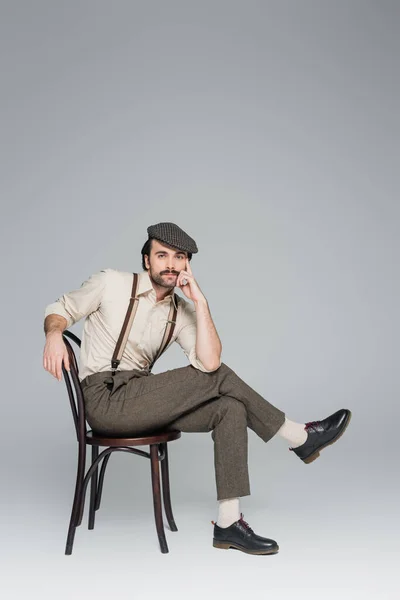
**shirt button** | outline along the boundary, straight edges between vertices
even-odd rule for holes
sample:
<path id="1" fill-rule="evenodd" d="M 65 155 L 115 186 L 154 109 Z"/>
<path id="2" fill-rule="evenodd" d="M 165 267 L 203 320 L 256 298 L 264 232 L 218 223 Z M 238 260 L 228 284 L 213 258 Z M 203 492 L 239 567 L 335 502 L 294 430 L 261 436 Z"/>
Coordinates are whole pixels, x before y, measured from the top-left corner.
<path id="1" fill-rule="evenodd" d="M 138 344 L 137 348 L 138 347 L 140 349 L 144 348 L 143 347 L 142 344 Z"/>

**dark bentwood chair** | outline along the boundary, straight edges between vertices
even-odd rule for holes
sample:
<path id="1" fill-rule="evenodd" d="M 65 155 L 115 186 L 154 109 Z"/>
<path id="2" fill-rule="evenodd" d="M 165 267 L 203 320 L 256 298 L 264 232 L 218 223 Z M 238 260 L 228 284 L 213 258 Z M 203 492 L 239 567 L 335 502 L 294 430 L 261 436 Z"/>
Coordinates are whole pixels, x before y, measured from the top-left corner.
<path id="1" fill-rule="evenodd" d="M 105 471 L 110 457 L 113 452 L 120 451 L 131 453 L 150 459 L 151 467 L 151 475 L 155 521 L 161 552 L 165 554 L 169 552 L 164 531 L 161 496 L 160 475 L 159 462 L 161 462 L 162 488 L 163 501 L 166 517 L 171 531 L 177 531 L 172 511 L 170 495 L 168 458 L 167 443 L 181 437 L 181 431 L 159 431 L 153 435 L 137 438 L 105 437 L 87 429 L 86 425 L 85 408 L 82 390 L 78 374 L 78 366 L 75 354 L 71 345 L 67 338 L 71 338 L 80 348 L 81 342 L 77 336 L 68 331 L 63 331 L 63 339 L 68 351 L 70 366 L 70 373 L 66 370 L 63 363 L 62 368 L 68 392 L 75 426 L 78 444 L 78 464 L 75 491 L 66 545 L 65 554 L 70 555 L 72 551 L 76 528 L 81 525 L 84 509 L 86 490 L 91 479 L 88 529 L 94 529 L 95 513 L 100 507 Z M 85 476 L 86 452 L 87 444 L 92 447 L 92 463 Z M 150 445 L 150 453 L 132 447 Z M 99 454 L 99 446 L 108 447 Z M 99 477 L 98 475 L 99 463 L 103 460 Z"/>

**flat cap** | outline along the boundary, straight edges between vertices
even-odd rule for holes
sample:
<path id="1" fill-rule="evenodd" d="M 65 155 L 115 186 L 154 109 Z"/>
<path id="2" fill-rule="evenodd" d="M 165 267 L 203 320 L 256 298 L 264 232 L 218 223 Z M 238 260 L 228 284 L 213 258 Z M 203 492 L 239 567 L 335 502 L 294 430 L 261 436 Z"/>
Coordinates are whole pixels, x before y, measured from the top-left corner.
<path id="1" fill-rule="evenodd" d="M 153 238 L 168 245 L 175 247 L 179 249 L 193 254 L 198 252 L 198 248 L 195 241 L 188 234 L 175 224 L 170 222 L 162 222 L 157 224 L 149 226 L 147 230 L 149 238 Z"/>

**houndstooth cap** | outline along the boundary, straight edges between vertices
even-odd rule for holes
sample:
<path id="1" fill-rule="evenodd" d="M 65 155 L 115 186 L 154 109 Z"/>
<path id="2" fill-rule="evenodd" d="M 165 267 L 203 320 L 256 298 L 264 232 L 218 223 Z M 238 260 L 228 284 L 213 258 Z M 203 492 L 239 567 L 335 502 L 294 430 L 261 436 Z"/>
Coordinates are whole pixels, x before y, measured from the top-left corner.
<path id="1" fill-rule="evenodd" d="M 195 241 L 188 234 L 175 224 L 170 222 L 162 222 L 157 224 L 149 226 L 147 230 L 149 238 L 153 238 L 184 251 L 192 253 L 198 253 L 198 248 Z"/>

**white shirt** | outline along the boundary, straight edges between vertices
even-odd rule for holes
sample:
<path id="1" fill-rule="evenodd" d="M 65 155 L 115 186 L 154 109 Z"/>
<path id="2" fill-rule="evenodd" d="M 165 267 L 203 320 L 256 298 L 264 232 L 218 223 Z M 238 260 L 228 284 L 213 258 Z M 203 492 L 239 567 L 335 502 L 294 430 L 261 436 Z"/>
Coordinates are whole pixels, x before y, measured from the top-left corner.
<path id="1" fill-rule="evenodd" d="M 128 307 L 132 289 L 133 273 L 120 271 L 113 269 L 104 269 L 92 275 L 82 283 L 80 288 L 64 294 L 53 303 L 49 304 L 45 310 L 45 317 L 53 313 L 67 318 L 67 328 L 86 316 L 82 337 L 79 362 L 79 377 L 81 381 L 87 376 L 96 372 L 111 370 L 111 360 Z M 123 355 L 118 370 L 146 369 L 155 357 L 160 347 L 169 313 L 171 301 L 175 304 L 174 289 L 161 301 L 156 302 L 156 295 L 147 271 L 139 272 L 137 296 L 139 301 L 136 313 Z M 181 347 L 192 365 L 203 372 L 209 372 L 195 354 L 197 323 L 195 307 L 180 296 L 175 329 L 169 345 L 176 341 Z"/>

